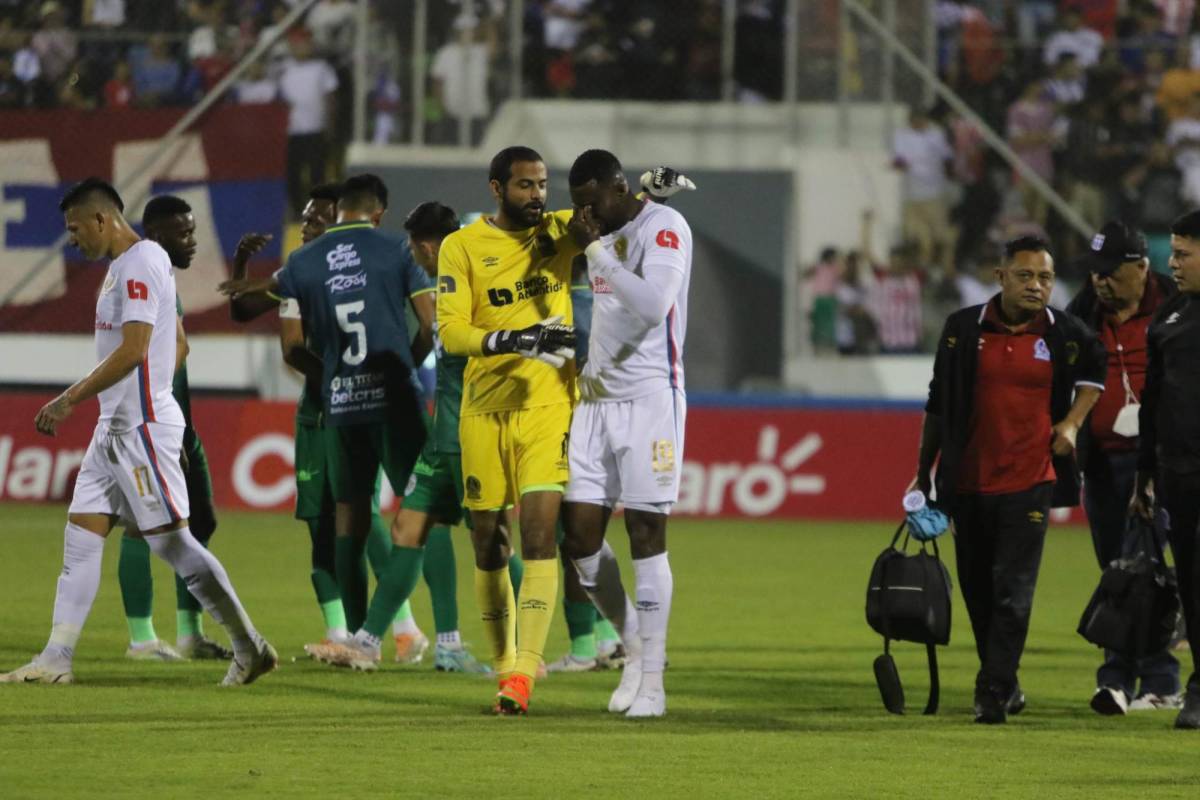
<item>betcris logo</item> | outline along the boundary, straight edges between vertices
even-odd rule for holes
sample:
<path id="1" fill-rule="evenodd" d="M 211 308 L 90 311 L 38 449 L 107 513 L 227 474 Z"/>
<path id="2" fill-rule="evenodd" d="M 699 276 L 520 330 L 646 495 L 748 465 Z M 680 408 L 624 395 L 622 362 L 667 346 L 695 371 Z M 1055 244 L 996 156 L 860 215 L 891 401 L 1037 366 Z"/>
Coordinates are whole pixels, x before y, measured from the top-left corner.
<path id="1" fill-rule="evenodd" d="M 328 265 L 329 271 L 339 271 L 360 266 L 361 260 L 352 244 L 340 244 L 326 254 L 326 258 Z"/>
<path id="2" fill-rule="evenodd" d="M 364 289 L 367 284 L 367 278 L 365 272 L 360 272 L 350 275 L 336 275 L 325 281 L 326 286 L 331 294 L 338 294 L 359 289 Z"/>

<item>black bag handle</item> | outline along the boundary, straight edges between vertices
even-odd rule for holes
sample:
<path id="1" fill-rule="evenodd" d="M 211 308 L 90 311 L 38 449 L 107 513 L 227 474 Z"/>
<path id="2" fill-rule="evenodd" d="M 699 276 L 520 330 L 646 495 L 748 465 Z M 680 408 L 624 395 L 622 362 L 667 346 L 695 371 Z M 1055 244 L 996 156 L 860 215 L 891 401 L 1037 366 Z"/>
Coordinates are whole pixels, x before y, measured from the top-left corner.
<path id="1" fill-rule="evenodd" d="M 925 642 L 930 680 L 930 689 L 923 715 L 933 715 L 937 713 L 940 699 L 940 682 L 935 643 Z M 880 569 L 880 603 L 884 643 L 884 655 L 890 655 L 891 634 L 889 608 L 887 599 L 888 583 L 887 579 L 888 563 L 886 559 Z M 902 533 L 907 531 L 907 519 L 901 521 L 892 538 L 891 547 L 895 549 Z M 940 561 L 940 553 L 935 539 L 931 541 L 935 557 Z M 904 541 L 900 549 L 902 553 L 907 546 L 909 537 L 906 532 Z M 928 576 L 926 573 L 924 591 L 929 593 Z M 924 551 L 926 543 L 922 541 L 920 550 Z"/>
<path id="2" fill-rule="evenodd" d="M 1135 513 L 1130 513 L 1127 524 L 1132 524 L 1136 526 L 1139 538 L 1149 541 L 1149 550 L 1156 563 L 1155 573 L 1166 574 L 1168 570 L 1164 551 L 1159 540 L 1154 522 L 1146 520 Z"/>

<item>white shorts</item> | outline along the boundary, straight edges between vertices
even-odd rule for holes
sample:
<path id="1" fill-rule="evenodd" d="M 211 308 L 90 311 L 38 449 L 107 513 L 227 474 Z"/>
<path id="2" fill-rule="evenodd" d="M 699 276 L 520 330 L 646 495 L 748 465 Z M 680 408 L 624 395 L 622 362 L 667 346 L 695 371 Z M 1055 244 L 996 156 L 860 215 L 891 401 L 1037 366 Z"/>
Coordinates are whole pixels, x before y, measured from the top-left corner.
<path id="1" fill-rule="evenodd" d="M 627 508 L 667 513 L 678 498 L 683 451 L 686 399 L 681 392 L 668 388 L 653 394 L 627 401 L 581 402 L 575 409 L 569 442 L 569 481 L 564 500 L 613 507 L 618 501 Z"/>
<path id="2" fill-rule="evenodd" d="M 113 432 L 102 422 L 96 428 L 80 468 L 68 513 L 117 515 L 123 524 L 146 531 L 189 518 L 189 505 L 184 474 L 180 461 L 184 428 L 150 422 L 130 431 Z"/>

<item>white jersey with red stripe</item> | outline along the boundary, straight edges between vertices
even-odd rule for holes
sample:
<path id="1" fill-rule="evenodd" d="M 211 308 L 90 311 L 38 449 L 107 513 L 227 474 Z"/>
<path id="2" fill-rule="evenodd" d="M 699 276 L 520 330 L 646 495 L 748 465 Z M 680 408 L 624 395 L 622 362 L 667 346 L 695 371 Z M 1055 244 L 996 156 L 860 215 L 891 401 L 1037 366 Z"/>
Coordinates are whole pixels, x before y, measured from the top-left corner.
<path id="1" fill-rule="evenodd" d="M 664 319 L 650 326 L 643 317 L 624 305 L 604 278 L 593 275 L 592 284 L 594 302 L 587 362 L 579 379 L 581 400 L 597 402 L 629 400 L 653 394 L 667 388 L 684 392 L 684 372 L 682 359 L 687 317 L 687 302 L 692 256 L 692 233 L 685 219 L 678 211 L 658 203 L 646 202 L 637 216 L 620 229 L 601 238 L 604 248 L 621 263 L 622 268 L 646 279 L 669 270 L 678 272 L 682 280 L 673 298 L 662 298 L 668 309 Z"/>
<path id="2" fill-rule="evenodd" d="M 176 315 L 176 285 L 170 258 L 160 244 L 143 239 L 128 249 L 111 263 L 97 302 L 95 322 L 95 341 L 98 360 L 103 361 L 122 343 L 124 324 L 131 322 L 147 323 L 153 326 L 147 355 L 139 366 L 123 379 L 99 395 L 100 409 L 99 421 L 115 432 L 129 431 L 150 422 L 183 427 L 186 421 L 172 393 L 177 344 Z"/>

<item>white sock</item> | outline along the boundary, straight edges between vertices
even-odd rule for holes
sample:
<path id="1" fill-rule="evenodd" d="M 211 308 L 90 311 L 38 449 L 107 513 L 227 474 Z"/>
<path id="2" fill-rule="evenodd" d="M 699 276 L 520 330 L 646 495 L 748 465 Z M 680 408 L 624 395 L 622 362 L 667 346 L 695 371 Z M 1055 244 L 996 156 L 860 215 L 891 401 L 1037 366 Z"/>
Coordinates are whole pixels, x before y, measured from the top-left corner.
<path id="1" fill-rule="evenodd" d="M 394 620 L 393 625 L 393 631 L 395 636 L 404 635 L 415 635 L 421 632 L 416 622 L 414 617 L 411 615 L 402 620 L 398 619 Z"/>
<path id="2" fill-rule="evenodd" d="M 99 587 L 105 538 L 69 522 L 65 527 L 63 565 L 57 585 L 51 635 L 39 659 L 70 665 L 76 645 L 93 604 Z"/>
<path id="3" fill-rule="evenodd" d="M 381 640 L 368 632 L 364 629 L 361 629 L 354 634 L 351 641 L 360 647 L 369 649 L 373 651 L 380 651 L 382 643 Z"/>
<path id="4" fill-rule="evenodd" d="M 452 649 L 459 649 L 462 647 L 460 633 L 458 630 L 447 632 L 441 632 L 437 633 L 437 644 Z"/>
<path id="5" fill-rule="evenodd" d="M 335 627 L 333 628 L 327 628 L 326 638 L 334 642 L 340 642 L 348 639 L 350 635 L 346 627 Z"/>
<path id="6" fill-rule="evenodd" d="M 638 633 L 638 616 L 621 583 L 619 567 L 614 552 L 606 541 L 602 547 L 596 554 L 572 561 L 580 576 L 580 583 L 593 603 L 604 617 L 611 622 L 628 650 L 641 651 Z"/>
<path id="7" fill-rule="evenodd" d="M 257 633 L 236 594 L 223 567 L 218 560 L 193 537 L 188 527 L 173 531 L 144 537 L 153 553 L 166 561 L 185 582 L 189 590 L 211 616 L 227 630 L 237 659 L 249 657 L 256 651 Z"/>
<path id="8" fill-rule="evenodd" d="M 665 552 L 659 555 L 633 561 L 636 579 L 637 615 L 643 648 L 642 663 L 644 686 L 647 674 L 659 673 L 659 689 L 666 658 L 666 640 L 673 589 L 673 579 L 667 556 Z"/>

